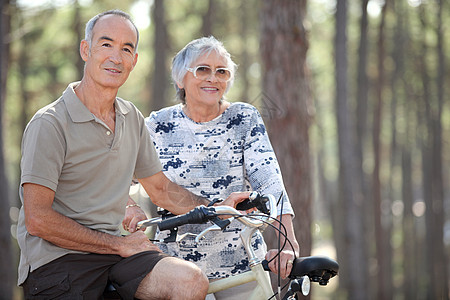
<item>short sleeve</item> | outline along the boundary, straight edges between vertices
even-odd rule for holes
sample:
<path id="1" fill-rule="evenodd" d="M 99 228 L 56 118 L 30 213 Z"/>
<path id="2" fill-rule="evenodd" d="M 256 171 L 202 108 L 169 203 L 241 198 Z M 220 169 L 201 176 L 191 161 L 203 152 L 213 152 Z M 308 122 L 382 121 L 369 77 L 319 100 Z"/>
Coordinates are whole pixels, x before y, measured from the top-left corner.
<path id="1" fill-rule="evenodd" d="M 146 125 L 145 124 L 142 114 L 138 111 L 139 117 L 139 130 L 140 138 L 139 149 L 136 163 L 135 172 L 135 178 L 143 178 L 151 176 L 157 173 L 162 170 L 162 167 L 157 153 L 155 149 L 154 144 L 152 140 Z"/>
<path id="2" fill-rule="evenodd" d="M 37 117 L 28 124 L 24 133 L 22 141 L 21 180 L 21 185 L 25 183 L 33 183 L 42 185 L 56 191 L 64 160 L 66 144 L 61 130 L 50 121 L 42 117 Z"/>

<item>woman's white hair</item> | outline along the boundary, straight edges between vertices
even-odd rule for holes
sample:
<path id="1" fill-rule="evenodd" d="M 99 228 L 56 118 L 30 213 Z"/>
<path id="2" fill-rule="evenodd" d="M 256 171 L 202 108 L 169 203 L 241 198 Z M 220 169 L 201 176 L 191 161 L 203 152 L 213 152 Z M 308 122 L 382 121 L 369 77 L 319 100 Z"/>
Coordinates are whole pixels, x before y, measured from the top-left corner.
<path id="1" fill-rule="evenodd" d="M 179 88 L 178 85 L 183 85 L 184 78 L 187 72 L 187 68 L 190 68 L 195 61 L 205 54 L 208 54 L 214 51 L 225 59 L 227 64 L 226 67 L 231 71 L 231 78 L 227 85 L 225 93 L 228 91 L 233 84 L 235 73 L 237 66 L 233 61 L 230 54 L 224 47 L 222 42 L 218 41 L 215 37 L 212 36 L 208 37 L 203 37 L 190 42 L 176 54 L 172 61 L 172 78 L 176 91 L 176 99 L 180 100 L 184 105 L 186 101 L 185 96 L 185 91 L 183 88 Z"/>

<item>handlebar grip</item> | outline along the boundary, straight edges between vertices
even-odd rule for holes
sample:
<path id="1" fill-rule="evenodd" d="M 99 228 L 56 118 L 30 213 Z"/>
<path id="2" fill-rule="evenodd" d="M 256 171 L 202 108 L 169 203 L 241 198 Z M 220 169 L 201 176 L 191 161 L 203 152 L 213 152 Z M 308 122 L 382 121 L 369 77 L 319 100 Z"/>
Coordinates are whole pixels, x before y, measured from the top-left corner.
<path id="1" fill-rule="evenodd" d="M 250 201 L 249 199 L 245 199 L 245 200 L 241 202 L 236 205 L 236 209 L 241 211 L 245 211 L 250 209 L 256 207 L 256 202 Z"/>
<path id="2" fill-rule="evenodd" d="M 209 220 L 206 217 L 208 216 L 207 212 L 207 208 L 204 206 L 200 206 L 195 208 L 189 212 L 185 214 L 172 217 L 162 220 L 158 225 L 158 227 L 161 231 L 170 229 L 175 228 L 182 225 L 189 224 L 199 224 L 204 223 Z"/>
<path id="3" fill-rule="evenodd" d="M 252 208 L 256 208 L 261 212 L 262 212 L 266 214 L 270 214 L 270 210 L 268 209 L 266 203 L 270 200 L 265 196 L 263 196 L 256 192 L 252 192 L 249 198 L 241 202 L 236 205 L 236 209 L 241 211 L 248 210 Z"/>

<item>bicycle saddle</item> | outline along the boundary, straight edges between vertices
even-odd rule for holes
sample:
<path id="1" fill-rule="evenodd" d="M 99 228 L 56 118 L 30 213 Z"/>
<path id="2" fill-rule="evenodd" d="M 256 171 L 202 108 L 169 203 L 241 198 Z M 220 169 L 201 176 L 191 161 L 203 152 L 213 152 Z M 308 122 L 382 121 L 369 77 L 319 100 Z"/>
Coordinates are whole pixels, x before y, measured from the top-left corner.
<path id="1" fill-rule="evenodd" d="M 293 267 L 289 278 L 298 278 L 307 275 L 312 282 L 317 282 L 321 285 L 327 285 L 329 279 L 337 275 L 339 268 L 338 263 L 334 260 L 327 257 L 321 256 L 311 256 L 307 257 L 299 257 L 294 260 Z"/>

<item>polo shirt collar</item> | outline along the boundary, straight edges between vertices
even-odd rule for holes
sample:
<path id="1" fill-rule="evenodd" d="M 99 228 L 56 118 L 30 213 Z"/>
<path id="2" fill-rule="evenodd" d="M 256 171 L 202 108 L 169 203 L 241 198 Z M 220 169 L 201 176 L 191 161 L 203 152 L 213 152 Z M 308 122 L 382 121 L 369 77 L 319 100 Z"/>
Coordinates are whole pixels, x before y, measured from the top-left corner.
<path id="1" fill-rule="evenodd" d="M 74 89 L 80 82 L 74 82 L 69 85 L 63 93 L 63 98 L 69 114 L 73 122 L 86 122 L 94 120 L 94 116 L 81 101 L 75 93 Z M 122 99 L 116 97 L 115 102 L 115 109 L 119 114 L 124 115 L 129 112 L 129 108 L 124 104 Z"/>

